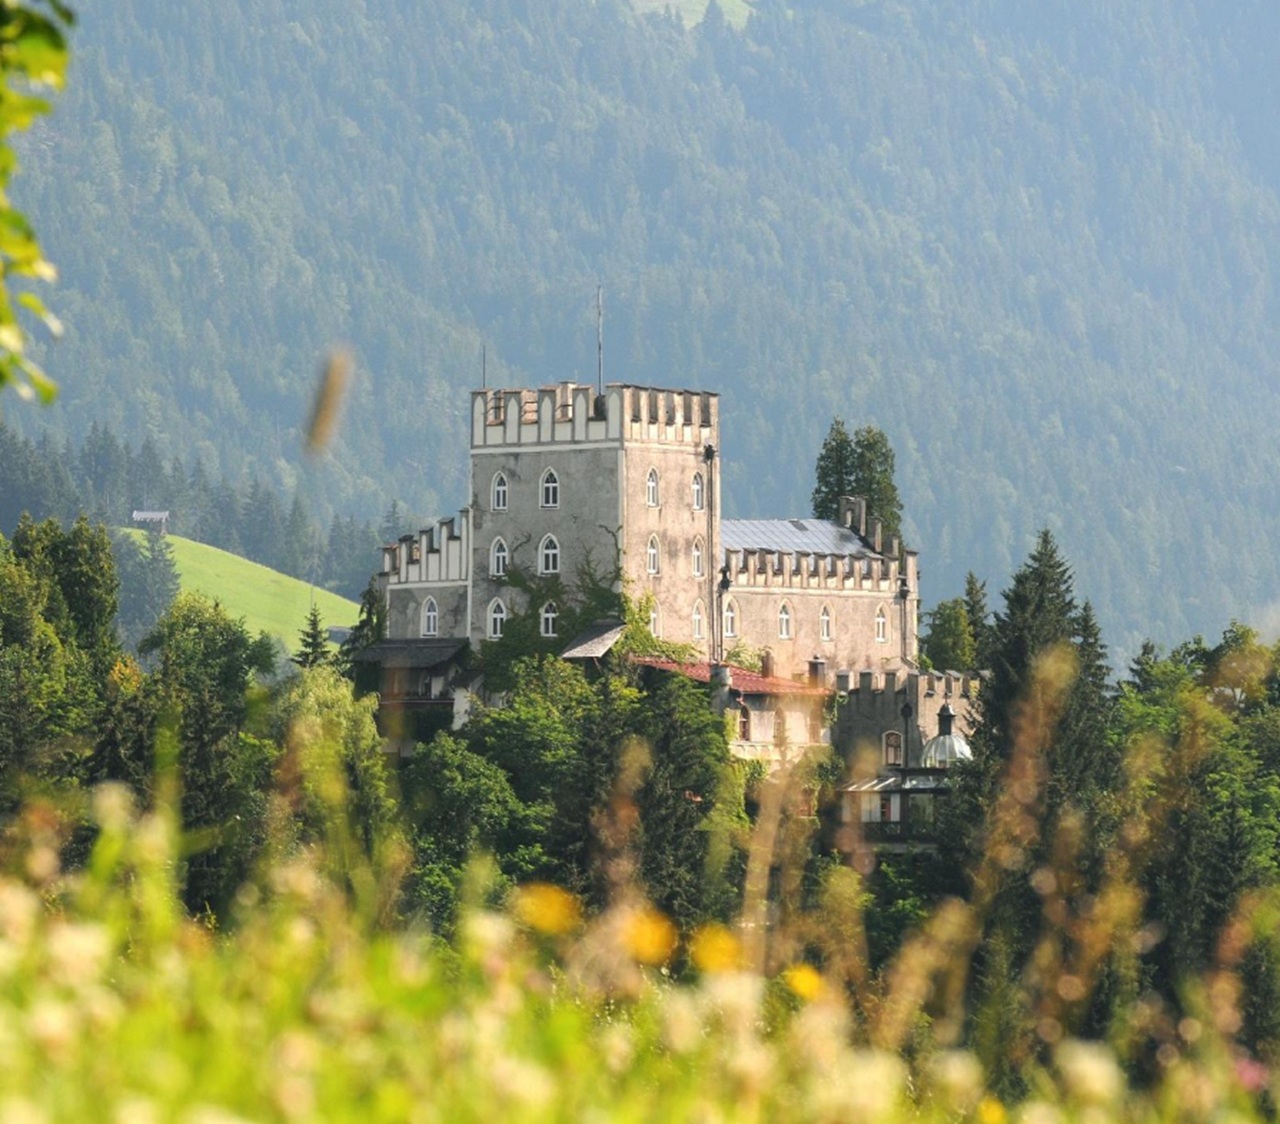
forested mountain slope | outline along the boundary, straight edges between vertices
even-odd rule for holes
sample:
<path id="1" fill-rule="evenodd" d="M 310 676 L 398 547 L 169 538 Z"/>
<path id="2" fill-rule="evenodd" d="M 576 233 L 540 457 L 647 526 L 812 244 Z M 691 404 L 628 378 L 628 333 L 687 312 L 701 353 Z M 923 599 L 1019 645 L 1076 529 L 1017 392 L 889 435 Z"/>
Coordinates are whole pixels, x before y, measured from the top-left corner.
<path id="1" fill-rule="evenodd" d="M 1272 480 L 1280 326 L 1280 145 L 1270 119 L 1280 93 L 1268 53 L 1280 39 L 1280 11 L 1271 3 L 1113 0 L 1030 6 L 1010 0 L 916 0 L 912 3 L 762 0 L 740 30 L 715 8 L 695 27 L 612 0 L 396 0 L 377 7 L 350 0 L 226 0 L 215 7 L 118 0 L 83 5 L 70 91 L 25 147 L 19 191 L 62 275 L 51 301 L 69 333 L 40 357 L 64 387 L 58 406 L 38 417 L 5 404 L 17 425 L 83 434 L 94 417 L 134 440 L 149 432 L 163 456 L 202 457 L 214 472 L 250 465 L 323 506 L 446 511 L 464 501 L 466 389 L 479 384 L 482 343 L 493 384 L 595 377 L 594 290 L 605 284 L 607 377 L 722 391 L 728 514 L 803 514 L 817 449 L 833 414 L 884 428 L 895 446 L 909 542 L 923 549 L 926 601 L 956 594 L 966 568 L 1002 583 L 1040 525 L 1053 527 L 1113 643 L 1217 632 L 1231 615 L 1258 618 L 1280 591 L 1280 510 Z M 350 340 L 363 364 L 333 457 L 305 466 L 296 434 L 322 348 Z"/>

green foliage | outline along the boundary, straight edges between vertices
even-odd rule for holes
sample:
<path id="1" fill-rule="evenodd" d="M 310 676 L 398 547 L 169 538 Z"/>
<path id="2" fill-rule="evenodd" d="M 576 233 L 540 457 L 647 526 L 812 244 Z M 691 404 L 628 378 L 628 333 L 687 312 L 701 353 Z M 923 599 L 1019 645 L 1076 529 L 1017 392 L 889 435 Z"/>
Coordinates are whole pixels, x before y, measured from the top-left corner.
<path id="1" fill-rule="evenodd" d="M 964 599 L 958 598 L 940 602 L 928 616 L 928 630 L 922 642 L 923 654 L 932 667 L 941 670 L 971 671 L 977 668 L 977 647 Z"/>
<path id="2" fill-rule="evenodd" d="M 318 606 L 313 604 L 309 610 L 306 623 L 299 635 L 300 646 L 291 658 L 292 662 L 303 668 L 312 668 L 331 662 L 332 654 L 329 649 L 328 634 L 322 623 Z"/>
<path id="3" fill-rule="evenodd" d="M 73 20 L 70 8 L 58 0 L 9 0 L 0 7 L 0 279 L 0 391 L 13 385 L 21 396 L 51 401 L 57 389 L 28 353 L 29 338 L 17 312 L 19 307 L 39 319 L 52 335 L 61 335 L 61 324 L 32 291 L 22 291 L 14 298 L 9 287 L 11 278 L 51 281 L 57 276 L 53 266 L 46 260 L 34 232 L 23 213 L 10 204 L 8 183 L 18 166 L 10 141 L 12 134 L 29 128 L 52 107 L 37 91 L 62 89 L 69 59 L 65 35 Z"/>
<path id="4" fill-rule="evenodd" d="M 811 499 L 811 509 L 815 518 L 837 521 L 839 517 L 839 501 L 842 496 L 854 496 L 862 494 L 855 491 L 855 452 L 853 442 L 842 419 L 834 418 L 821 448 L 815 468 L 815 485 Z"/>

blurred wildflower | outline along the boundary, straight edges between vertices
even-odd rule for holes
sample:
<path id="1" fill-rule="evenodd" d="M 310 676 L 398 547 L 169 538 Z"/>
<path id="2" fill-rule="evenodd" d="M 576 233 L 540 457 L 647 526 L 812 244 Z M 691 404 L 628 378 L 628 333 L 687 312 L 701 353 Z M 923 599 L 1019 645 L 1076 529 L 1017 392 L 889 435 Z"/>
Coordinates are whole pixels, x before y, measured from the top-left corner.
<path id="1" fill-rule="evenodd" d="M 1121 1095 L 1126 1084 L 1113 1052 L 1102 1043 L 1071 1039 L 1060 1044 L 1055 1051 L 1055 1059 L 1067 1092 L 1073 1100 L 1088 1105 L 1112 1105 Z"/>
<path id="2" fill-rule="evenodd" d="M 582 917 L 580 904 L 575 896 L 560 888 L 548 883 L 534 883 L 518 888 L 514 900 L 514 911 L 519 920 L 527 926 L 548 935 L 559 936 L 572 932 L 580 925 Z"/>
<path id="3" fill-rule="evenodd" d="M 821 974 L 809 963 L 798 963 L 786 969 L 782 974 L 782 978 L 787 987 L 798 997 L 806 1002 L 811 1002 L 820 997 L 824 989 L 824 984 Z"/>
<path id="4" fill-rule="evenodd" d="M 665 964 L 676 947 L 677 933 L 674 925 L 664 914 L 650 906 L 643 906 L 630 914 L 623 922 L 622 939 L 627 952 L 639 963 L 654 966 Z"/>
<path id="5" fill-rule="evenodd" d="M 1007 1117 L 1006 1109 L 1000 1100 L 990 1096 L 986 1096 L 979 1102 L 975 1116 L 977 1124 L 1003 1124 Z"/>
<path id="6" fill-rule="evenodd" d="M 315 454 L 322 451 L 329 443 L 336 429 L 342 403 L 353 365 L 351 353 L 343 348 L 335 348 L 328 355 L 318 384 L 310 418 L 306 427 L 305 443 L 307 452 Z"/>
<path id="7" fill-rule="evenodd" d="M 982 1097 L 984 1086 L 984 1073 L 980 1062 L 972 1052 L 965 1050 L 946 1050 L 938 1053 L 930 1060 L 929 1075 L 938 1099 L 943 1107 L 966 1114 L 972 1111 Z"/>
<path id="8" fill-rule="evenodd" d="M 690 952 L 694 964 L 703 973 L 711 974 L 735 971 L 742 966 L 742 946 L 738 938 L 724 926 L 719 924 L 701 926 L 693 935 Z"/>

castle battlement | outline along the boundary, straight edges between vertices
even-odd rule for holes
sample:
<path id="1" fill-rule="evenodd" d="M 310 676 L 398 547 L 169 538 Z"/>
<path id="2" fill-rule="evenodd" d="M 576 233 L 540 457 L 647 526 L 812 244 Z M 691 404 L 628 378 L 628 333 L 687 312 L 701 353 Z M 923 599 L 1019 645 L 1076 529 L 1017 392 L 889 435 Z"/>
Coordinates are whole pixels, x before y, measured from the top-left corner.
<path id="1" fill-rule="evenodd" d="M 414 534 L 406 534 L 397 542 L 383 546 L 383 568 L 381 574 L 389 584 L 448 584 L 468 581 L 469 572 L 469 553 L 470 523 L 469 512 L 464 510 L 459 516 L 444 518 Z"/>
<path id="2" fill-rule="evenodd" d="M 871 592 L 896 593 L 899 585 L 899 563 L 896 559 L 865 554 L 830 554 L 800 551 L 795 552 L 745 549 L 730 549 L 725 552 L 725 563 L 731 580 L 738 587 L 844 591 L 853 590 Z"/>
<path id="3" fill-rule="evenodd" d="M 976 693 L 981 679 L 977 674 L 952 671 L 883 670 L 877 671 L 867 669 L 858 672 L 838 671 L 836 678 L 837 693 L 847 697 L 847 704 L 855 708 L 875 708 L 881 705 L 879 701 L 883 696 L 905 692 L 914 697 L 938 699 L 938 707 L 947 700 L 972 699 Z"/>
<path id="4" fill-rule="evenodd" d="M 608 384 L 601 396 L 591 387 L 567 382 L 537 389 L 486 389 L 472 392 L 472 449 L 558 444 L 652 442 L 703 444 L 714 440 L 718 419 L 718 397 L 713 393 Z"/>

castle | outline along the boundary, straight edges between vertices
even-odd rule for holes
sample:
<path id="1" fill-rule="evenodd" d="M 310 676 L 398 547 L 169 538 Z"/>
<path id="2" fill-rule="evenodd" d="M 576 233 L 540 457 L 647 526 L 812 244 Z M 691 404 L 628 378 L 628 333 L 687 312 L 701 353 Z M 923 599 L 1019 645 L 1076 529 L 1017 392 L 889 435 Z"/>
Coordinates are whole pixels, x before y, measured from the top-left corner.
<path id="1" fill-rule="evenodd" d="M 777 764 L 815 743 L 834 744 L 849 763 L 871 757 L 841 789 L 841 821 L 863 826 L 837 845 L 853 854 L 862 838 L 890 847 L 930 840 L 934 797 L 946 792 L 945 769 L 969 750 L 951 730 L 953 715 L 968 716 L 976 683 L 967 674 L 922 672 L 917 664 L 918 556 L 890 537 L 858 497 L 842 498 L 838 522 L 817 519 L 723 520 L 718 398 L 714 393 L 610 384 L 603 390 L 567 383 L 539 389 L 478 390 L 470 398 L 470 503 L 458 514 L 385 546 L 379 580 L 386 599 L 386 637 L 361 657 L 381 667 L 383 729 L 407 749 L 415 713 L 460 721 L 476 684 L 460 674 L 468 650 L 501 637 L 512 615 L 535 613 L 541 636 L 558 641 L 564 658 L 598 659 L 622 633 L 621 622 L 604 622 L 580 636 L 561 635 L 559 605 L 528 603 L 531 584 L 512 581 L 517 571 L 543 578 L 616 572 L 625 592 L 648 609 L 653 636 L 687 646 L 699 656 L 693 663 L 641 660 L 660 671 L 685 674 L 709 684 L 714 707 L 735 716 L 730 749 L 739 756 Z M 758 671 L 732 665 L 745 653 L 760 654 Z M 827 706 L 839 698 L 834 724 Z"/>
<path id="2" fill-rule="evenodd" d="M 607 573 L 616 564 L 628 595 L 651 606 L 649 626 L 657 638 L 689 645 L 708 661 L 720 663 L 735 649 L 762 649 L 769 674 L 784 679 L 807 673 L 815 661 L 825 669 L 881 670 L 913 668 L 917 654 L 917 556 L 887 537 L 859 499 L 844 501 L 839 522 L 812 519 L 722 520 L 718 395 L 611 383 L 598 395 L 589 387 L 566 383 L 551 388 L 475 391 L 471 399 L 470 502 L 460 513 L 385 547 L 382 574 L 387 600 L 387 636 L 392 640 L 431 639 L 478 642 L 500 637 L 514 612 L 538 612 L 542 636 L 559 637 L 556 604 L 529 606 L 507 578 L 516 567 L 537 576 L 572 575 L 586 565 Z"/>

